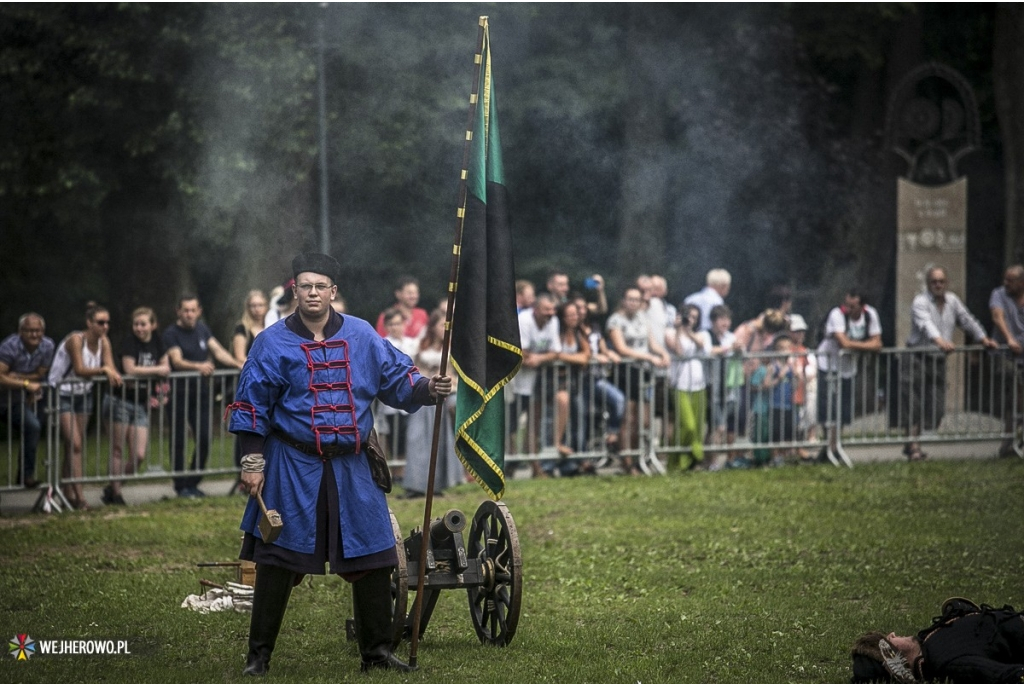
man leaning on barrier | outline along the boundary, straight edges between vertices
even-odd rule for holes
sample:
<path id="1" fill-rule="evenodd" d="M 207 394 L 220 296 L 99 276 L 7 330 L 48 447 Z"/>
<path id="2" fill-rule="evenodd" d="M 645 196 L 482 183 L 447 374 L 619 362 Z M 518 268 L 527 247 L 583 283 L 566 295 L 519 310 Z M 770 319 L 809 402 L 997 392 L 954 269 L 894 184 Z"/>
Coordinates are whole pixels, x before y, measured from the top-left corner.
<path id="1" fill-rule="evenodd" d="M 41 436 L 44 420 L 43 413 L 42 390 L 56 348 L 53 340 L 45 336 L 45 321 L 39 314 L 29 312 L 19 317 L 18 332 L 7 336 L 0 344 L 0 422 L 7 423 L 20 437 L 23 468 L 19 469 L 17 481 L 27 488 L 35 488 L 38 484 L 35 471 L 37 446 Z"/>
<path id="2" fill-rule="evenodd" d="M 1000 383 L 1004 391 L 1004 402 L 1003 415 L 1005 432 L 1013 436 L 1018 425 L 1024 398 L 1022 383 L 1024 372 L 1024 266 L 1014 265 L 1005 270 L 1003 286 L 993 290 L 991 294 L 989 304 L 993 322 L 993 337 L 998 343 L 1007 345 L 1009 356 L 1003 359 Z M 1014 452 L 1013 438 L 1007 438 L 1000 449 L 999 456 L 1008 456 Z"/>
<path id="3" fill-rule="evenodd" d="M 176 321 L 164 331 L 162 336 L 172 370 L 199 372 L 199 377 L 180 377 L 172 380 L 172 447 L 174 471 L 178 473 L 185 470 L 185 451 L 188 425 L 192 427 L 195 444 L 190 470 L 205 470 L 210 448 L 210 429 L 213 401 L 210 379 L 216 368 L 211 356 L 223 365 L 234 368 L 241 368 L 241 364 L 214 336 L 211 330 L 201 319 L 203 311 L 198 296 L 186 295 L 179 299 Z M 203 477 L 197 475 L 189 476 L 175 475 L 174 488 L 178 497 L 193 498 L 205 496 L 198 486 Z"/>
<path id="4" fill-rule="evenodd" d="M 373 668 L 407 671 L 411 668 L 391 653 L 392 634 L 391 573 L 398 560 L 385 491 L 390 491 L 390 476 L 382 456 L 372 457 L 373 399 L 410 412 L 442 401 L 451 391 L 451 379 L 446 376 L 421 377 L 410 358 L 383 339 L 367 321 L 336 313 L 329 304 L 336 295 L 340 265 L 328 254 L 300 254 L 293 262 L 298 311 L 257 336 L 241 373 L 229 425 L 242 443 L 242 483 L 251 494 L 261 493 L 267 508 L 279 511 L 284 528 L 274 543 L 263 542 L 258 521 L 261 508 L 250 498 L 241 525 L 244 535 L 240 557 L 257 565 L 245 675 L 266 675 L 292 587 L 306 574 L 324 575 L 325 565 L 352 584 L 355 629 L 364 671 Z"/>
<path id="5" fill-rule="evenodd" d="M 858 353 L 878 352 L 882 347 L 882 331 L 877 310 L 866 303 L 863 295 L 859 289 L 851 288 L 845 293 L 843 305 L 833 308 L 828 314 L 816 354 L 818 369 L 818 421 L 824 427 L 827 438 L 827 454 L 835 454 L 839 428 L 851 424 L 853 415 L 854 381 L 858 372 Z"/>
<path id="6" fill-rule="evenodd" d="M 975 340 L 992 349 L 998 345 L 986 335 L 982 326 L 955 294 L 947 291 L 947 276 L 943 267 L 933 266 L 926 272 L 926 292 L 920 293 L 913 299 L 911 329 L 906 345 L 912 350 L 898 358 L 899 389 L 896 402 L 891 405 L 894 412 L 890 423 L 907 429 L 909 439 L 902 452 L 911 462 L 926 458 L 916 439 L 923 429 L 935 430 L 945 414 L 946 376 L 946 355 L 956 350 L 952 339 L 955 328 L 959 326 Z"/>

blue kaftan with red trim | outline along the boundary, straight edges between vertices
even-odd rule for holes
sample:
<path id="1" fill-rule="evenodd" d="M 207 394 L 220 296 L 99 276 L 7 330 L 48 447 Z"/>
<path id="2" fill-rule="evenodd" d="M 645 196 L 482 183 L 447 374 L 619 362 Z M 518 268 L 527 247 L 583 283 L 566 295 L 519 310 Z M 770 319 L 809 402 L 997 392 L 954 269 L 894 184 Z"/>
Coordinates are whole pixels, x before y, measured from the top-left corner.
<path id="1" fill-rule="evenodd" d="M 316 533 L 316 506 L 324 458 L 308 455 L 274 437 L 273 432 L 285 433 L 293 441 L 321 447 L 342 446 L 353 452 L 325 460 L 332 466 L 338 490 L 339 518 L 344 558 L 368 555 L 395 546 L 386 497 L 372 479 L 364 447 L 373 424 L 371 409 L 374 399 L 411 413 L 421 406 L 413 401 L 413 387 L 422 377 L 410 358 L 379 336 L 368 322 L 345 314 L 339 331 L 321 343 L 306 339 L 289 329 L 282 320 L 257 335 L 240 375 L 229 426 L 232 432 L 250 432 L 264 436 L 265 480 L 262 496 L 268 509 L 278 509 L 285 526 L 274 544 L 306 555 L 314 552 Z M 259 508 L 254 498 L 249 499 L 240 528 L 258 537 Z"/>

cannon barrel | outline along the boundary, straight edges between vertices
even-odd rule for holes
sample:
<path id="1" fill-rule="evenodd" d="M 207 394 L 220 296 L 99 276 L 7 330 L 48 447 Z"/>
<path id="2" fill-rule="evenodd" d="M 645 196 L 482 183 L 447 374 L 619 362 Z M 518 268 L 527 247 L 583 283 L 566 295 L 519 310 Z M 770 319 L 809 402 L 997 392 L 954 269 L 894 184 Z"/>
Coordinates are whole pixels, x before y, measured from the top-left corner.
<path id="1" fill-rule="evenodd" d="M 459 510 L 448 510 L 443 517 L 433 519 L 422 529 L 418 527 L 404 540 L 395 513 L 390 512 L 398 562 L 391 573 L 392 597 L 392 648 L 413 634 L 418 619 L 419 637 L 423 636 L 441 592 L 445 590 L 465 590 L 468 594 L 471 621 L 481 642 L 504 647 L 510 643 L 517 628 L 521 603 L 522 564 L 515 524 L 504 503 L 487 500 L 482 503 L 471 520 Z M 422 580 L 423 598 L 417 597 L 412 613 L 407 613 L 407 603 L 414 586 L 418 592 Z M 350 617 L 345 623 L 348 640 L 356 640 L 355 619 Z M 463 531 L 469 529 L 468 545 L 464 542 Z"/>
<path id="2" fill-rule="evenodd" d="M 460 533 L 465 529 L 466 523 L 466 518 L 462 512 L 456 509 L 451 509 L 444 516 L 431 522 L 430 531 L 430 535 L 432 540 L 437 543 L 444 543 L 451 539 L 452 533 Z"/>

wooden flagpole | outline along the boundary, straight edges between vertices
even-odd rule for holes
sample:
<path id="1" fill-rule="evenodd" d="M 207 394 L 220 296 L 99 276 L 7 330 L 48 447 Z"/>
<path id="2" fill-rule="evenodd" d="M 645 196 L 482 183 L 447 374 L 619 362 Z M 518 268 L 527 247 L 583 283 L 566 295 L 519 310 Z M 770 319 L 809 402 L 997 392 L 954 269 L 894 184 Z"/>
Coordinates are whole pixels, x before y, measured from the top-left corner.
<path id="1" fill-rule="evenodd" d="M 484 37 L 488 32 L 488 16 L 480 16 L 477 44 L 474 60 L 475 67 L 469 102 L 469 109 L 464 146 L 464 152 L 458 191 L 458 206 L 449 280 L 444 333 L 439 373 L 446 376 L 451 340 L 451 328 L 457 288 L 460 262 L 460 255 L 467 199 L 467 180 L 470 150 L 474 133 L 473 126 L 479 99 L 478 87 L 483 58 Z M 421 546 L 418 564 L 417 594 L 413 609 L 413 620 L 409 662 L 409 666 L 416 667 L 425 579 L 427 548 L 431 519 L 439 438 L 445 408 L 443 403 L 435 406 L 435 411 L 427 488 L 421 538 Z"/>

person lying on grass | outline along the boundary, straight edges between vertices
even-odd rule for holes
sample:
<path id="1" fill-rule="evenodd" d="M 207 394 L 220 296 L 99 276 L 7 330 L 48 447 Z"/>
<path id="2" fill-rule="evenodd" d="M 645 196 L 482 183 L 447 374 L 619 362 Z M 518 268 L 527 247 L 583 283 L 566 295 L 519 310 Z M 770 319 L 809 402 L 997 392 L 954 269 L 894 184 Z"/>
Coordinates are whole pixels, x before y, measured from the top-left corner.
<path id="1" fill-rule="evenodd" d="M 858 638 L 851 651 L 854 683 L 877 682 L 912 683 L 916 682 L 989 683 L 1024 682 L 1024 617 L 1009 604 L 997 609 L 987 605 L 980 606 L 966 599 L 952 598 L 943 603 L 940 616 L 934 618 L 931 625 L 912 636 L 899 636 L 894 633 L 869 632 Z"/>

